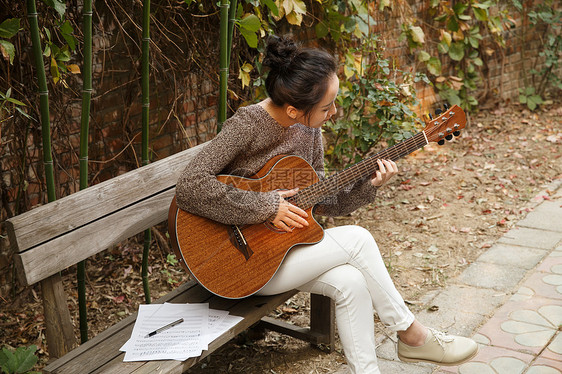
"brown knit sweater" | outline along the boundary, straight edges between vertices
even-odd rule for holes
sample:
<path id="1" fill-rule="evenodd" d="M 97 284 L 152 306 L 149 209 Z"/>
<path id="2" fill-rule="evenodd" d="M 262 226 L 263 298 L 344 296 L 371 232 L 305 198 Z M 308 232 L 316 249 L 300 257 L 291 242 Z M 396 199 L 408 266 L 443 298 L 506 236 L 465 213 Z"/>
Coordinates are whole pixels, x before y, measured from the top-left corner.
<path id="1" fill-rule="evenodd" d="M 297 155 L 306 160 L 316 171 L 321 179 L 324 179 L 323 151 L 321 131 L 298 124 L 288 127 L 281 126 L 261 105 L 255 104 L 240 109 L 224 123 L 222 131 L 200 151 L 183 172 L 177 184 L 176 191 L 178 206 L 184 210 L 226 224 L 250 224 L 263 222 L 276 214 L 279 202 L 278 192 L 254 192 L 241 190 L 219 182 L 215 176 L 220 173 L 248 177 L 255 174 L 273 157 L 282 154 Z M 373 201 L 377 190 L 369 183 L 367 179 L 341 192 L 327 203 L 317 205 L 315 212 L 323 215 L 334 216 L 346 215 L 361 206 Z"/>

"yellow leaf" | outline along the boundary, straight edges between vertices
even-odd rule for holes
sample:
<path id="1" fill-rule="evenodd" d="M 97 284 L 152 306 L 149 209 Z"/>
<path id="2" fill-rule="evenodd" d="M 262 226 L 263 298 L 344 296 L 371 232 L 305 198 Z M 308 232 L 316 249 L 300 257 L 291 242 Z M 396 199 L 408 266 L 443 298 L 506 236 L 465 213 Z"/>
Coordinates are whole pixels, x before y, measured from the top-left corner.
<path id="1" fill-rule="evenodd" d="M 246 64 L 245 62 L 241 68 L 244 72 L 248 73 L 252 71 L 253 70 L 253 66 L 250 63 L 246 62 Z"/>
<path id="2" fill-rule="evenodd" d="M 362 39 L 363 35 L 359 27 L 359 24 L 357 24 L 353 32 L 353 35 L 360 39 L 361 37 Z"/>
<path id="3" fill-rule="evenodd" d="M 284 11 L 287 15 L 293 11 L 293 9 L 294 5 L 293 0 L 283 0 L 283 7 Z"/>
<path id="4" fill-rule="evenodd" d="M 442 30 L 441 31 L 441 40 L 444 40 L 447 45 L 450 46 L 452 39 L 452 37 L 450 33 L 446 31 Z"/>
<path id="5" fill-rule="evenodd" d="M 458 91 L 462 88 L 464 84 L 463 82 L 459 82 L 454 80 L 450 80 L 450 85 L 454 90 Z"/>
<path id="6" fill-rule="evenodd" d="M 300 26 L 302 22 L 302 18 L 303 20 L 302 14 L 293 12 L 290 12 L 292 13 L 286 15 L 286 18 L 289 23 L 293 25 Z"/>
<path id="7" fill-rule="evenodd" d="M 274 20 L 278 21 L 282 19 L 284 17 L 285 13 L 284 7 L 282 6 L 281 1 L 283 0 L 276 0 L 276 2 L 275 3 L 278 9 L 278 16 L 273 15 Z"/>
<path id="8" fill-rule="evenodd" d="M 464 36 L 463 32 L 459 30 L 460 31 L 455 31 L 452 36 L 453 40 L 457 41 L 461 41 L 464 40 Z"/>
<path id="9" fill-rule="evenodd" d="M 72 73 L 74 74 L 78 74 L 80 73 L 80 69 L 78 65 L 74 64 L 69 64 L 71 65 L 67 65 L 67 69 Z"/>
<path id="10" fill-rule="evenodd" d="M 245 63 L 240 69 L 238 78 L 241 80 L 242 84 L 242 88 L 249 86 L 251 80 L 250 75 L 249 73 L 253 70 L 253 66 L 249 63 Z"/>
<path id="11" fill-rule="evenodd" d="M 306 14 L 306 4 L 301 0 L 292 0 L 294 1 L 293 6 L 295 13 L 304 14 Z"/>
<path id="12" fill-rule="evenodd" d="M 353 63 L 356 70 L 361 77 L 362 74 L 362 64 L 363 60 L 361 55 L 362 54 L 358 53 L 354 55 L 354 59 Z"/>
<path id="13" fill-rule="evenodd" d="M 422 44 L 425 42 L 424 38 L 425 36 L 423 30 L 418 26 L 410 26 L 410 28 L 412 39 L 415 42 Z"/>
<path id="14" fill-rule="evenodd" d="M 57 62 L 55 58 L 53 57 L 51 57 L 51 61 L 50 70 L 53 80 L 54 84 L 58 83 L 58 82 L 60 78 L 60 73 L 59 71 Z"/>
<path id="15" fill-rule="evenodd" d="M 229 89 L 227 90 L 230 98 L 234 100 L 238 100 L 240 99 L 238 95 L 232 90 Z"/>
<path id="16" fill-rule="evenodd" d="M 348 65 L 345 65 L 344 68 L 344 73 L 347 79 L 349 79 L 354 75 L 354 71 L 351 69 L 350 69 Z"/>

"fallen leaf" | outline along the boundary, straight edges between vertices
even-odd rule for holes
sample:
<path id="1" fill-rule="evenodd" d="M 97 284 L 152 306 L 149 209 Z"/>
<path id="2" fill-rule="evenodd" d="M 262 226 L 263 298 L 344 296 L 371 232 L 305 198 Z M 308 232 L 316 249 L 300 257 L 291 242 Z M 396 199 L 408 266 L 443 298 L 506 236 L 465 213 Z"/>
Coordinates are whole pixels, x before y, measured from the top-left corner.
<path id="1" fill-rule="evenodd" d="M 298 310 L 294 308 L 290 307 L 282 307 L 282 312 L 285 313 L 291 314 L 299 312 L 298 311 Z"/>

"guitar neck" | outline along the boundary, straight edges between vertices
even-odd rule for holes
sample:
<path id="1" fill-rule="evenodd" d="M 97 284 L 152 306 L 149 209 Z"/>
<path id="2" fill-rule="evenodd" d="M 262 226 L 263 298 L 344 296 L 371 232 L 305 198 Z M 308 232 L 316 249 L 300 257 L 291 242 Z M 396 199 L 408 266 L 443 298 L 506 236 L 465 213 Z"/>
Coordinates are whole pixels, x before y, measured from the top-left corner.
<path id="1" fill-rule="evenodd" d="M 347 187 L 351 186 L 365 178 L 370 177 L 379 169 L 377 159 L 385 159 L 395 161 L 421 148 L 429 143 L 424 132 L 422 131 L 415 135 L 351 166 L 344 170 L 330 177 L 316 183 L 302 190 L 296 195 L 288 199 L 292 203 L 304 209 L 307 209 L 324 200 L 334 195 Z"/>

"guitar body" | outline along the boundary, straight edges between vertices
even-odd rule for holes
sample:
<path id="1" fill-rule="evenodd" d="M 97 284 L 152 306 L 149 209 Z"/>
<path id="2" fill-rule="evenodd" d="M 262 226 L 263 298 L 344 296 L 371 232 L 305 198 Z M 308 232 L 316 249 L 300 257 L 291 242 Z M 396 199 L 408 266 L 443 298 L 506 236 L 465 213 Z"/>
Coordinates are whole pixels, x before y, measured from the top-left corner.
<path id="1" fill-rule="evenodd" d="M 311 244 L 319 242 L 323 237 L 323 230 L 312 216 L 312 207 L 307 210 L 309 226 L 289 233 L 280 230 L 268 223 L 240 226 L 227 225 L 189 213 L 178 208 L 174 198 L 169 211 L 169 230 L 176 256 L 182 264 L 196 279 L 200 284 L 213 293 L 226 298 L 242 298 L 252 295 L 264 287 L 275 274 L 290 249 L 299 244 Z M 224 175 L 217 176 L 217 180 L 244 190 L 259 191 L 264 192 L 297 188 L 305 188 L 319 180 L 318 176 L 312 167 L 303 159 L 297 156 L 278 156 L 271 160 L 252 178 Z"/>

